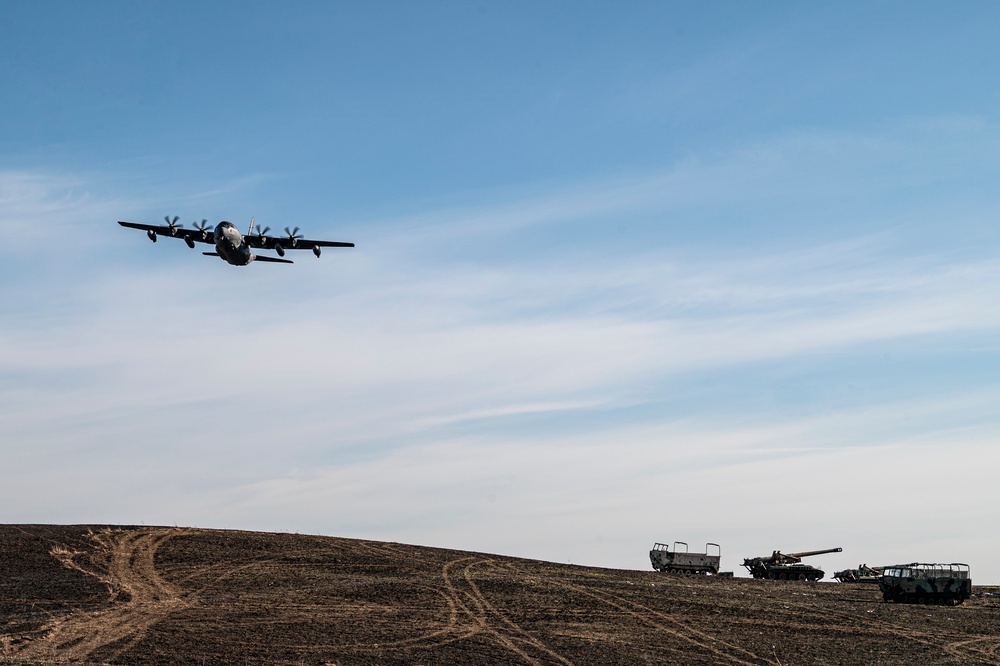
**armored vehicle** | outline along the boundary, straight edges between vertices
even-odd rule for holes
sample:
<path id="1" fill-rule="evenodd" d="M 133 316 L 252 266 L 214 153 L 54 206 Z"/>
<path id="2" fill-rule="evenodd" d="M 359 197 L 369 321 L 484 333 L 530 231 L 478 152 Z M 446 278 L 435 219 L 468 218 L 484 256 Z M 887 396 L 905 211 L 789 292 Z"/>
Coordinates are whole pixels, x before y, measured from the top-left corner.
<path id="1" fill-rule="evenodd" d="M 721 556 L 721 547 L 714 543 L 706 543 L 705 553 L 688 553 L 688 543 L 675 541 L 672 550 L 666 544 L 656 543 L 649 553 L 651 563 L 654 569 L 661 572 L 676 573 L 716 575 L 719 571 Z M 714 547 L 717 553 L 709 554 L 710 547 Z M 677 547 L 683 545 L 683 552 Z"/>
<path id="2" fill-rule="evenodd" d="M 801 564 L 801 558 L 809 556 L 842 551 L 842 547 L 828 549 L 785 554 L 775 550 L 770 557 L 764 557 L 746 558 L 743 564 L 754 578 L 762 578 L 788 580 L 802 580 L 817 581 L 823 578 L 826 572 L 810 565 Z"/>
<path id="3" fill-rule="evenodd" d="M 880 579 L 880 588 L 885 602 L 953 605 L 962 603 L 971 596 L 972 583 L 969 565 L 960 563 L 912 563 L 886 567 Z"/>
<path id="4" fill-rule="evenodd" d="M 848 569 L 836 572 L 832 577 L 840 582 L 848 583 L 853 582 L 860 583 L 879 584 L 881 575 L 886 567 L 870 567 L 865 564 L 861 564 L 855 569 Z"/>

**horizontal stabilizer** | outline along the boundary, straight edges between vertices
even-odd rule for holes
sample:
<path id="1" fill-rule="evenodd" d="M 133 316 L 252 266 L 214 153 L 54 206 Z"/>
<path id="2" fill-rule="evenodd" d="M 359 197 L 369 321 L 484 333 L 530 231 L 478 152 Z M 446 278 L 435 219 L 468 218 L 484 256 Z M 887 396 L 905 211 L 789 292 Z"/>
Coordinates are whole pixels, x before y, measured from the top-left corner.
<path id="1" fill-rule="evenodd" d="M 285 263 L 290 264 L 295 262 L 285 259 L 281 259 L 272 257 L 259 255 L 255 255 L 254 261 L 259 261 L 277 263 Z"/>
<path id="2" fill-rule="evenodd" d="M 201 254 L 208 256 L 221 256 L 216 252 L 204 252 Z"/>

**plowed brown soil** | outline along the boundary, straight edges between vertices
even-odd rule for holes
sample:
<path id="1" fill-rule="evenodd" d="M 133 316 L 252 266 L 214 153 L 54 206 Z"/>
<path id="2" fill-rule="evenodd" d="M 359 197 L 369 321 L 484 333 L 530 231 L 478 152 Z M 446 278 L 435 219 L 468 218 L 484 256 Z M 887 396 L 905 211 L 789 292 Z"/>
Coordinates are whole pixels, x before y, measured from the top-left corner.
<path id="1" fill-rule="evenodd" d="M 869 586 L 711 578 L 573 566 L 476 553 L 326 537 L 170 528 L 73 526 L 0 526 L 0 663 L 185 664 L 653 664 L 770 665 L 833 664 L 1000 664 L 1000 600 L 979 596 L 958 607 L 883 604 L 876 589 Z"/>

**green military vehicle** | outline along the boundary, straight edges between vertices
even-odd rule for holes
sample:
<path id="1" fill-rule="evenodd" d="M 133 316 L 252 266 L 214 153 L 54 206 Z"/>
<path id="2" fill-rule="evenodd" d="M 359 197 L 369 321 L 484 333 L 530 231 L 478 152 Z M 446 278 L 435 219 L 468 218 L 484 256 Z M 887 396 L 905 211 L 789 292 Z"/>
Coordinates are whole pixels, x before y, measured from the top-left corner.
<path id="1" fill-rule="evenodd" d="M 959 605 L 971 596 L 972 583 L 969 565 L 960 563 L 911 563 L 886 567 L 880 578 L 880 588 L 885 602 Z"/>
<path id="2" fill-rule="evenodd" d="M 886 567 L 870 567 L 866 564 L 862 564 L 856 569 L 847 569 L 833 573 L 833 578 L 840 582 L 851 583 L 858 583 L 879 584 L 883 572 Z"/>
<path id="3" fill-rule="evenodd" d="M 823 578 L 825 572 L 819 568 L 801 563 L 801 558 L 826 553 L 841 552 L 842 548 L 838 548 L 792 553 L 782 553 L 776 550 L 768 557 L 745 558 L 743 566 L 747 568 L 754 578 L 761 578 L 787 580 L 800 580 L 817 581 Z"/>

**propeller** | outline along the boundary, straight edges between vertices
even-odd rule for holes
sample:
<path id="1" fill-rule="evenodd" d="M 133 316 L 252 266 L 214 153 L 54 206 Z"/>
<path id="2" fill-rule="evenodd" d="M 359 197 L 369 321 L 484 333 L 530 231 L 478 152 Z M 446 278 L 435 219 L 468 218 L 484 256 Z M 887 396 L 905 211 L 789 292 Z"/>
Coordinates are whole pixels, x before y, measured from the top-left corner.
<path id="1" fill-rule="evenodd" d="M 164 218 L 170 231 L 171 235 L 176 235 L 177 229 L 183 227 L 183 224 L 178 225 L 177 222 L 179 220 L 179 216 L 174 216 L 172 221 L 169 216 L 165 216 Z"/>
<path id="2" fill-rule="evenodd" d="M 290 243 L 292 247 L 296 247 L 299 239 L 304 237 L 299 234 L 299 227 L 295 227 L 294 230 L 289 230 L 289 228 L 285 227 L 285 231 L 288 236 Z"/>
<path id="3" fill-rule="evenodd" d="M 262 228 L 258 227 L 256 232 L 258 237 L 258 240 L 260 247 L 265 248 L 268 246 L 269 240 L 266 235 L 271 228 L 266 226 Z"/>
<path id="4" fill-rule="evenodd" d="M 208 239 L 209 231 L 206 219 L 203 219 L 200 224 L 194 224 L 195 229 L 201 232 L 202 239 Z"/>

